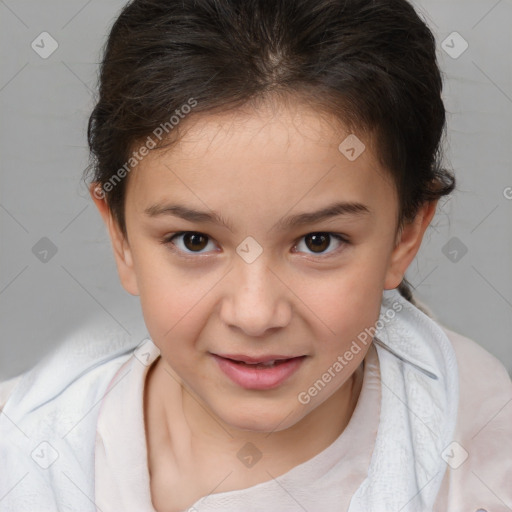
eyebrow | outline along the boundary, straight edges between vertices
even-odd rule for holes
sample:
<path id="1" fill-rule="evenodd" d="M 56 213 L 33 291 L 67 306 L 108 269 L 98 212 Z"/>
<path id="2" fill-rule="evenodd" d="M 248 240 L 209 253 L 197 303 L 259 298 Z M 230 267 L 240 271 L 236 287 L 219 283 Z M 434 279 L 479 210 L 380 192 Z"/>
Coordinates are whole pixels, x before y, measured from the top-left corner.
<path id="1" fill-rule="evenodd" d="M 311 224 L 339 216 L 354 218 L 362 218 L 372 213 L 370 209 L 364 204 L 356 202 L 336 202 L 321 209 L 313 212 L 308 212 L 292 215 L 279 220 L 271 229 L 285 230 L 294 228 L 303 225 Z M 221 216 L 221 215 L 214 211 L 208 212 L 196 210 L 179 204 L 156 204 L 145 209 L 145 214 L 151 217 L 156 217 L 164 215 L 169 215 L 178 217 L 191 222 L 208 223 L 212 223 L 221 225 L 233 232 L 232 225 Z"/>

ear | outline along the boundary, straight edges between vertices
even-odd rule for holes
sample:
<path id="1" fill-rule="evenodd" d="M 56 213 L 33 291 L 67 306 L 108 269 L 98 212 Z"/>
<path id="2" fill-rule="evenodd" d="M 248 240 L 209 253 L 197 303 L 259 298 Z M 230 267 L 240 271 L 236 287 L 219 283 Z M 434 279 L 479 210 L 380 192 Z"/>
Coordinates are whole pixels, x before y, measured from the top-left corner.
<path id="1" fill-rule="evenodd" d="M 90 194 L 95 204 L 107 227 L 110 237 L 120 280 L 122 285 L 127 292 L 133 295 L 139 295 L 139 291 L 134 267 L 132 253 L 128 241 L 122 232 L 118 224 L 109 208 L 103 191 L 100 184 L 96 183 L 91 183 L 89 190 Z"/>
<path id="2" fill-rule="evenodd" d="M 401 231 L 397 235 L 397 239 L 390 260 L 385 279 L 384 290 L 397 288 L 403 279 L 407 269 L 419 250 L 424 234 L 432 219 L 435 213 L 438 200 L 427 202 L 421 207 L 413 221 L 406 223 Z"/>

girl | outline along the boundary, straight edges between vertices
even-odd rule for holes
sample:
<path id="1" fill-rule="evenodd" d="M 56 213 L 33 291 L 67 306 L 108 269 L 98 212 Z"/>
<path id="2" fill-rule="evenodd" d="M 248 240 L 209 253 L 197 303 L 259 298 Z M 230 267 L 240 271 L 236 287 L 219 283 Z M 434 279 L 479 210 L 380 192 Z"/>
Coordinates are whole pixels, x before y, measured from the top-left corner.
<path id="1" fill-rule="evenodd" d="M 440 325 L 414 299 L 404 274 L 417 253 L 440 199 L 455 190 L 455 177 L 440 164 L 440 143 L 446 121 L 433 35 L 406 0 L 184 0 L 135 0 L 126 5 L 112 27 L 102 60 L 98 101 L 90 117 L 88 135 L 92 157 L 90 193 L 109 231 L 120 279 L 127 292 L 139 296 L 149 339 L 123 342 L 111 335 L 64 345 L 34 369 L 4 387 L 5 403 L 0 421 L 0 511 L 278 511 L 446 511 L 507 510 L 512 508 L 512 385 L 502 364 L 472 341 Z"/>

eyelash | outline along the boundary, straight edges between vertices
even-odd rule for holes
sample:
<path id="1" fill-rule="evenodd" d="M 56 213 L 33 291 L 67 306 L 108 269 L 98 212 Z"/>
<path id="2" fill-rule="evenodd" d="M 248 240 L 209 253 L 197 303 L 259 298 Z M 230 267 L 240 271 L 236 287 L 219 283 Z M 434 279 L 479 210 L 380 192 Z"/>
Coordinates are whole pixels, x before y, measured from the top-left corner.
<path id="1" fill-rule="evenodd" d="M 205 236 L 210 242 L 212 238 L 202 232 L 192 231 L 180 231 L 167 236 L 160 240 L 160 243 L 166 246 L 172 251 L 180 256 L 180 257 L 197 259 L 206 255 L 203 253 L 187 253 L 180 249 L 178 249 L 173 241 L 174 238 L 188 234 L 195 234 Z M 297 240 L 300 241 L 309 235 L 320 234 L 327 235 L 337 240 L 341 243 L 340 247 L 327 253 L 319 253 L 316 255 L 313 253 L 305 253 L 309 256 L 312 256 L 318 259 L 328 258 L 344 249 L 344 246 L 349 245 L 350 241 L 343 235 L 336 233 L 320 231 L 313 231 L 302 236 Z M 298 245 L 298 241 L 294 246 Z"/>

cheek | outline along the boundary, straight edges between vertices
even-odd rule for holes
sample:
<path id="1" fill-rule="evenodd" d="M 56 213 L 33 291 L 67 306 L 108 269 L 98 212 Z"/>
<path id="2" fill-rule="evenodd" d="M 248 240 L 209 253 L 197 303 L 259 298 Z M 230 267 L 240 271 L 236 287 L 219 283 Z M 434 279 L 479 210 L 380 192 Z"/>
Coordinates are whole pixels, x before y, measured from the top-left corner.
<path id="1" fill-rule="evenodd" d="M 216 284 L 223 275 L 222 271 L 208 271 L 201 275 L 198 269 L 191 270 L 171 264 L 170 260 L 161 248 L 145 247 L 141 243 L 133 254 L 140 294 L 140 300 L 145 322 L 151 337 L 162 352 L 179 344 L 183 351 L 192 350 L 216 304 Z M 296 314 L 308 323 L 316 339 L 322 339 L 325 347 L 330 346 L 329 352 L 340 350 L 366 328 L 375 324 L 380 311 L 384 265 L 379 254 L 372 250 L 366 250 L 339 268 L 338 272 L 326 272 L 315 277 L 289 276 L 294 293 L 299 299 L 288 297 L 296 303 Z"/>
<path id="2" fill-rule="evenodd" d="M 382 288 L 380 270 L 373 268 L 373 274 L 370 266 L 363 263 L 342 270 L 336 275 L 331 275 L 326 279 L 315 283 L 315 293 L 308 292 L 304 288 L 302 296 L 307 297 L 304 301 L 319 320 L 319 336 L 327 342 L 332 341 L 332 347 L 340 348 L 340 342 L 348 343 L 366 328 L 374 325 L 379 316 L 382 297 Z"/>
<path id="3" fill-rule="evenodd" d="M 163 256 L 153 254 L 144 258 L 137 258 L 137 276 L 139 287 L 141 307 L 146 325 L 153 341 L 162 350 L 161 345 L 176 344 L 179 339 L 181 344 L 186 344 L 195 339 L 204 322 L 204 313 L 209 294 L 212 288 L 211 279 L 201 279 L 188 273 L 182 269 L 173 267 Z"/>

